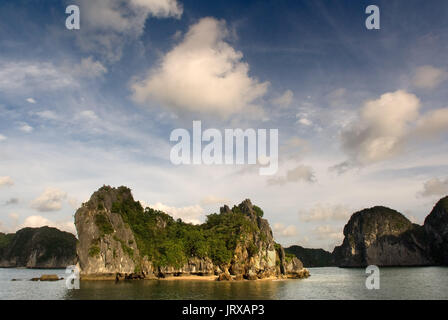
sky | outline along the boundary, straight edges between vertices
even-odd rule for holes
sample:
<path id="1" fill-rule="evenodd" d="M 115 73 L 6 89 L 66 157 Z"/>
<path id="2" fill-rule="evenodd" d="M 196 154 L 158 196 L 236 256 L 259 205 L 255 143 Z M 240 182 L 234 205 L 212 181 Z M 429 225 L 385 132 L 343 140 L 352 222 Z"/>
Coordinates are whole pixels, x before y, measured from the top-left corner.
<path id="1" fill-rule="evenodd" d="M 335 1 L 303 0 L 288 1 L 124 0 L 15 1 L 5 0 L 0 3 L 0 232 L 13 232 L 23 227 L 53 226 L 75 233 L 73 218 L 77 208 L 101 185 L 130 186 L 137 201 L 192 223 L 200 223 L 224 204 L 235 205 L 247 198 L 263 209 L 273 229 L 275 240 L 286 246 L 293 244 L 330 250 L 342 242 L 344 226 L 353 212 L 380 204 L 395 209 L 420 225 L 439 198 L 448 195 L 448 20 L 448 2 L 435 0 L 384 1 L 342 0 Z M 174 165 L 170 160 L 171 132 L 179 127 L 191 131 L 194 120 L 200 120 L 203 128 L 278 129 L 279 167 L 275 176 L 259 175 L 259 165 Z M 380 30 L 368 30 L 365 25 L 367 5 L 376 4 L 380 11 Z M 65 8 L 72 3 L 80 8 L 80 29 L 67 30 Z"/>

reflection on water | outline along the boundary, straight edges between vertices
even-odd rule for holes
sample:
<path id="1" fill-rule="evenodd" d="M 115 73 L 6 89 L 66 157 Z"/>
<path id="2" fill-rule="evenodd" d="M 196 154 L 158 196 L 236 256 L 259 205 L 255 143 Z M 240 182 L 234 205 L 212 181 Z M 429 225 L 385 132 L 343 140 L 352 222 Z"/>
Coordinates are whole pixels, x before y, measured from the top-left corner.
<path id="1" fill-rule="evenodd" d="M 28 279 L 45 274 L 56 274 L 65 278 L 64 270 L 0 269 L 0 299 L 176 299 L 233 299 L 237 300 L 244 299 L 443 299 L 448 300 L 448 267 L 423 267 L 421 268 L 381 268 L 381 290 L 367 290 L 365 286 L 366 275 L 363 269 L 315 268 L 310 268 L 311 277 L 302 280 L 262 281 L 221 282 L 172 280 L 168 281 L 151 280 L 145 281 L 123 281 L 116 283 L 112 281 L 81 281 L 81 290 L 66 290 L 65 281 L 51 282 L 32 282 Z M 10 281 L 14 278 L 23 281 Z"/>
<path id="2" fill-rule="evenodd" d="M 231 299 L 278 299 L 278 293 L 282 291 L 285 281 L 256 281 L 251 283 L 244 281 L 239 282 L 195 281 L 172 280 L 166 281 L 122 281 L 117 283 L 108 281 L 90 281 L 81 283 L 81 290 L 73 290 L 66 293 L 65 299 L 155 299 L 191 299 L 195 300 L 204 299 L 216 299 L 220 300 Z"/>

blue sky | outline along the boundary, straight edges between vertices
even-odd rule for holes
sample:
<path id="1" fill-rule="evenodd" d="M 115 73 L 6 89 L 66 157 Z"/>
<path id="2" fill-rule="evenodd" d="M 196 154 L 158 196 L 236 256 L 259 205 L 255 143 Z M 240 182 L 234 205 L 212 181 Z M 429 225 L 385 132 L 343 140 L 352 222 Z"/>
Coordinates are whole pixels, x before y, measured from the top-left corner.
<path id="1" fill-rule="evenodd" d="M 446 59 L 448 48 L 448 3 L 444 1 L 257 1 L 107 0 L 100 1 L 73 0 L 69 1 L 1 1 L 0 10 L 0 231 L 11 232 L 21 227 L 48 224 L 73 232 L 73 213 L 102 184 L 132 187 L 136 199 L 191 222 L 202 222 L 206 214 L 217 211 L 223 203 L 234 204 L 248 198 L 263 208 L 278 242 L 331 249 L 342 240 L 342 229 L 350 214 L 359 209 L 379 204 L 395 208 L 420 224 L 437 200 L 448 193 L 448 89 L 448 67 Z M 201 120 L 204 128 L 279 128 L 279 169 L 275 177 L 259 176 L 255 166 L 173 166 L 169 160 L 171 130 L 178 128 L 191 129 L 193 120 Z M 81 30 L 65 29 L 65 6 L 78 4 L 81 11 Z M 364 8 L 373 3 L 380 8 L 381 30 L 366 30 Z"/>

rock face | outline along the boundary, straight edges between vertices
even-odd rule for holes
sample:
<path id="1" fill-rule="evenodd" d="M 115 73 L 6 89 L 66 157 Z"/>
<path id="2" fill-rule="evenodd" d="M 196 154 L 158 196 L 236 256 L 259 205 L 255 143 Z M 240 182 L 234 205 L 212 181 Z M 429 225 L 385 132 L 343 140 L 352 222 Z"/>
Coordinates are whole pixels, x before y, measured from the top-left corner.
<path id="1" fill-rule="evenodd" d="M 305 248 L 297 245 L 293 245 L 285 249 L 285 253 L 294 255 L 295 256 L 302 261 L 305 267 L 324 267 L 335 266 L 334 258 L 331 252 L 326 251 L 322 249 Z"/>
<path id="2" fill-rule="evenodd" d="M 424 229 L 427 235 L 430 247 L 429 250 L 432 257 L 436 264 L 444 265 L 448 265 L 448 197 L 445 197 L 438 202 L 435 206 L 430 214 L 426 218 L 424 222 Z"/>
<path id="3" fill-rule="evenodd" d="M 125 224 L 120 214 L 112 212 L 112 204 L 118 201 L 124 201 L 123 197 L 131 197 L 131 195 L 126 193 L 121 193 L 116 189 L 101 188 L 91 196 L 90 200 L 82 205 L 77 211 L 75 215 L 75 225 L 77 230 L 79 241 L 77 248 L 77 253 L 79 260 L 79 264 L 83 274 L 93 276 L 120 273 L 126 274 L 135 272 L 137 268 L 136 260 L 139 261 L 139 252 L 137 248 L 136 241 L 129 225 Z"/>
<path id="4" fill-rule="evenodd" d="M 66 268 L 67 266 L 76 264 L 77 260 L 76 253 L 76 244 L 77 240 L 73 234 L 67 232 L 63 232 L 55 228 L 45 227 L 39 228 L 25 228 L 18 231 L 14 234 L 4 234 L 0 233 L 0 267 L 16 267 L 39 268 Z"/>
<path id="5" fill-rule="evenodd" d="M 199 225 L 186 224 L 180 220 L 176 221 L 165 213 L 148 208 L 143 209 L 140 203 L 133 199 L 130 189 L 124 187 L 114 188 L 105 185 L 92 195 L 91 199 L 75 213 L 75 223 L 79 238 L 77 250 L 82 278 L 87 279 L 104 278 L 108 276 L 115 279 L 124 278 L 150 278 L 189 275 L 216 275 L 220 280 L 241 279 L 255 280 L 270 277 L 285 277 L 289 275 L 306 274 L 302 264 L 298 259 L 287 265 L 283 248 L 274 242 L 272 232 L 268 222 L 262 218 L 262 210 L 247 200 L 231 209 L 227 206 L 222 207 L 219 214 L 208 215 L 206 223 Z"/>
<path id="6" fill-rule="evenodd" d="M 377 206 L 369 209 L 365 209 L 352 215 L 349 221 L 344 228 L 344 239 L 342 245 L 335 248 L 333 254 L 337 265 L 343 267 L 364 267 L 369 265 L 386 266 L 410 266 L 431 265 L 435 263 L 428 251 L 429 244 L 427 235 L 423 227 L 412 223 L 400 213 L 394 210 L 384 207 Z"/>

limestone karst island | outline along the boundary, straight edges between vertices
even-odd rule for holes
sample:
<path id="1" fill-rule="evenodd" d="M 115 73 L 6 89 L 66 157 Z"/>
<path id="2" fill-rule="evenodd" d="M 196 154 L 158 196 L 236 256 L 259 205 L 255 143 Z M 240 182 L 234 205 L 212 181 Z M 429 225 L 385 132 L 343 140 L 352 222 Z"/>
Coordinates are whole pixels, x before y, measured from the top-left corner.
<path id="1" fill-rule="evenodd" d="M 231 208 L 226 205 L 220 208 L 220 212 L 208 215 L 204 224 L 196 225 L 188 224 L 161 211 L 143 207 L 139 201 L 135 201 L 129 188 L 122 186 L 117 188 L 104 186 L 92 194 L 91 198 L 77 210 L 74 216 L 78 239 L 72 234 L 48 227 L 22 229 L 13 234 L 0 234 L 0 267 L 13 268 L 17 267 L 36 268 L 62 268 L 75 264 L 79 266 L 82 280 L 192 279 L 217 280 L 305 279 L 311 275 L 306 267 L 338 266 L 343 267 L 365 267 L 369 265 L 386 266 L 439 266 L 448 265 L 448 196 L 438 201 L 422 225 L 413 224 L 402 214 L 394 210 L 380 206 L 362 210 L 353 214 L 344 228 L 344 240 L 332 253 L 319 249 L 309 249 L 296 245 L 285 249 L 274 241 L 272 231 L 267 220 L 263 218 L 263 210 L 247 199 Z"/>

